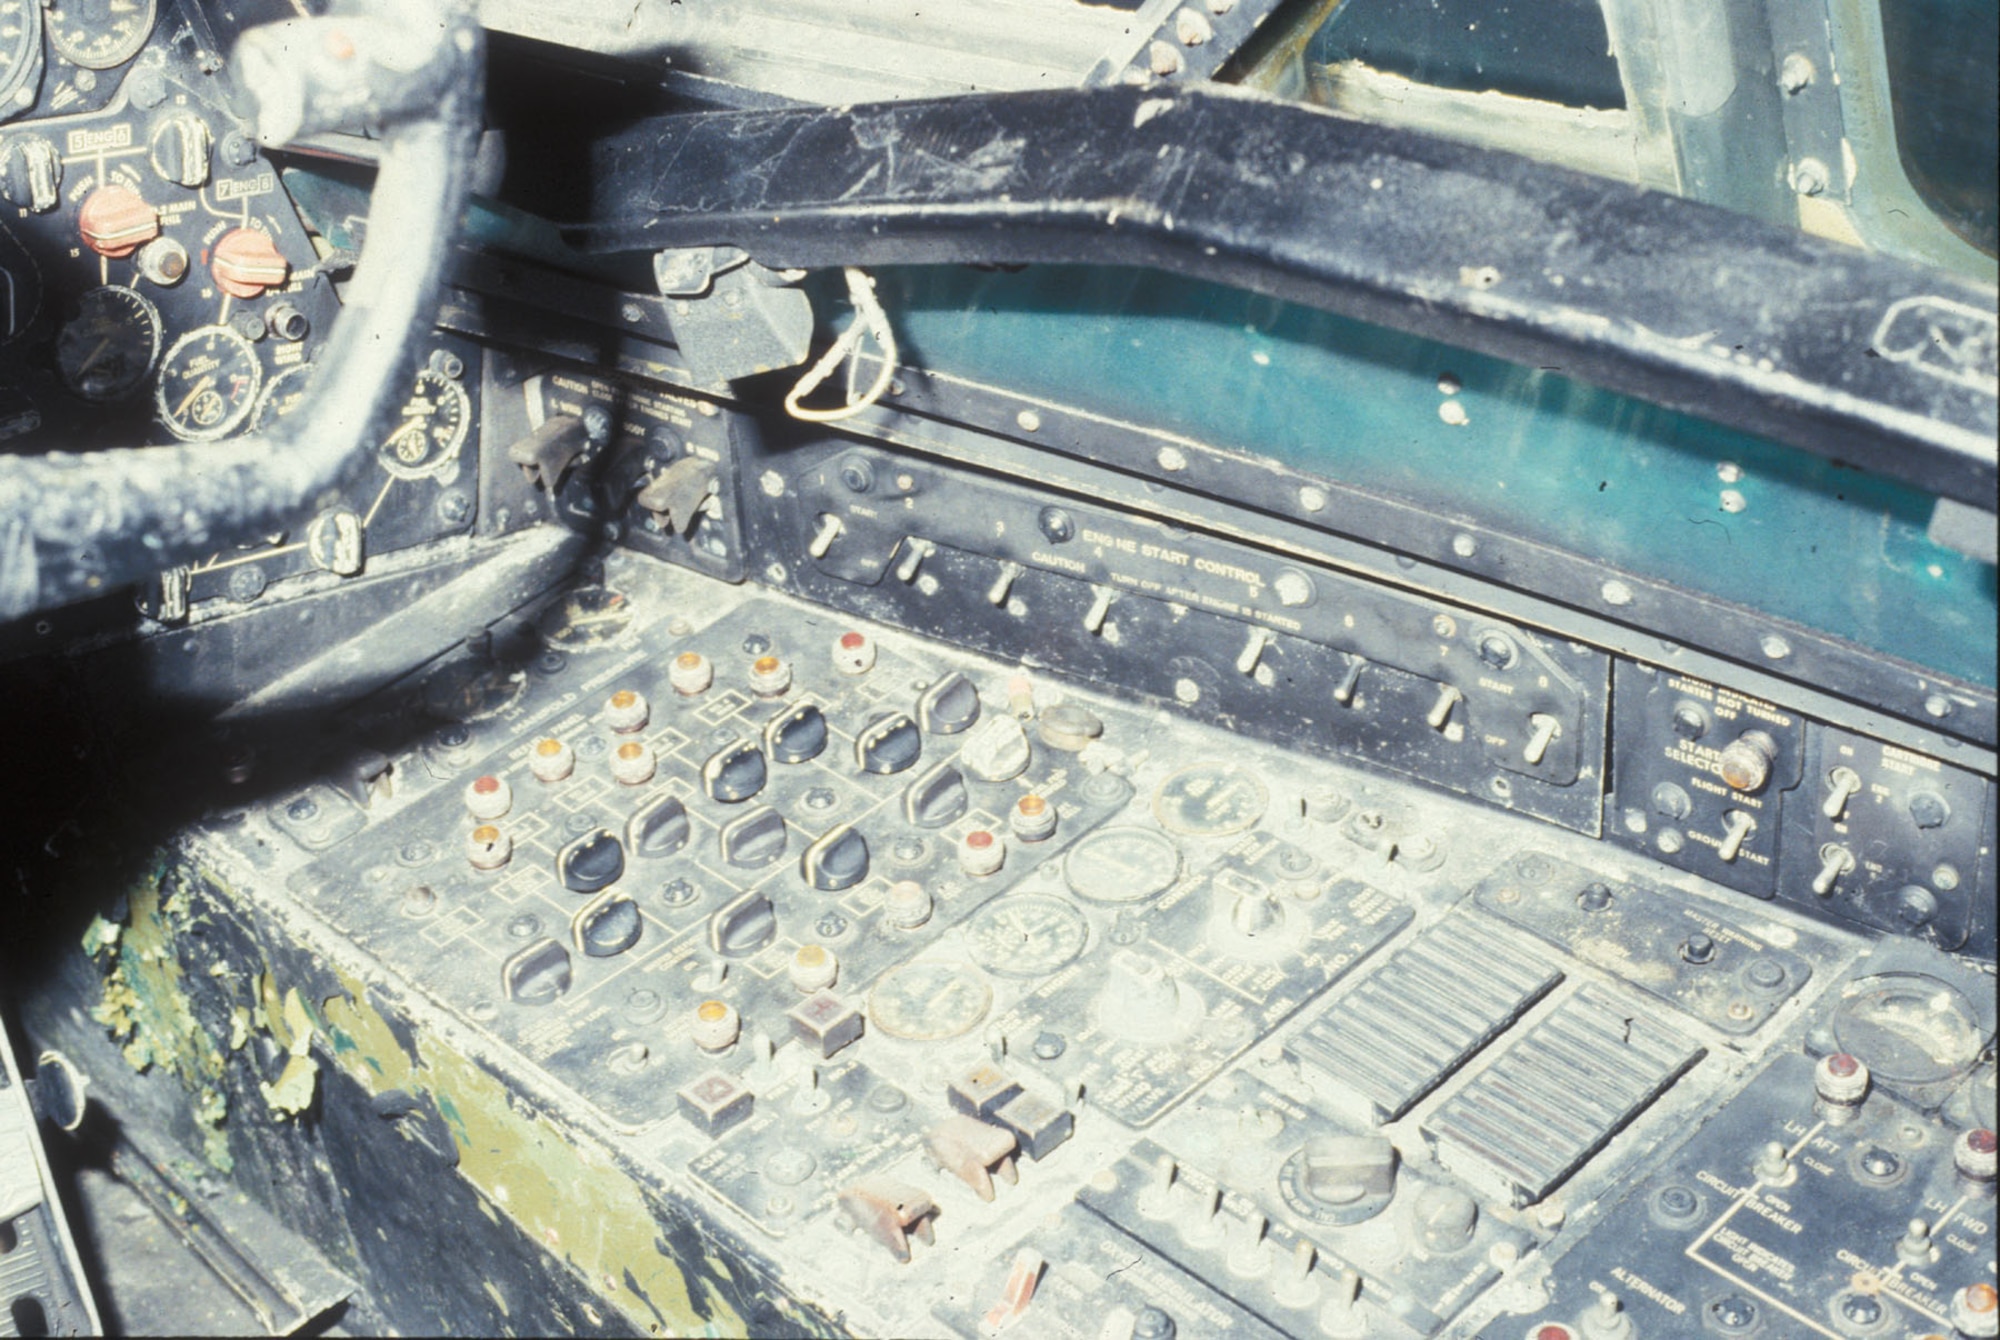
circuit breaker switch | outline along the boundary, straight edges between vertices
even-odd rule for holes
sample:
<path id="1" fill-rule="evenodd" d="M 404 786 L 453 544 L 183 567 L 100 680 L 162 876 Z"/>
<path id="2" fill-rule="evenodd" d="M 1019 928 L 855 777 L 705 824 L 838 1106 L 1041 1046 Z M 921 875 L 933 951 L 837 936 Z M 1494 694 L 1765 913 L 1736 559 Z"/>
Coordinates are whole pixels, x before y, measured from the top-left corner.
<path id="1" fill-rule="evenodd" d="M 559 782 L 569 777 L 575 769 L 575 755 L 573 747 L 563 740 L 553 737 L 547 737 L 537 741 L 530 749 L 528 757 L 530 772 L 536 779 L 545 783 Z"/>
<path id="2" fill-rule="evenodd" d="M 807 944 L 799 947 L 794 953 L 787 967 L 788 977 L 793 987 L 802 994 L 809 994 L 831 987 L 837 979 L 839 968 L 838 959 L 833 952 L 818 944 Z"/>
<path id="3" fill-rule="evenodd" d="M 1846 1124 L 1856 1116 L 1870 1089 L 1871 1077 L 1868 1067 L 1856 1057 L 1842 1051 L 1824 1056 L 1815 1066 L 1814 1083 L 1820 1112 L 1831 1125 Z"/>
<path id="4" fill-rule="evenodd" d="M 734 1046 L 739 1039 L 741 1028 L 741 1021 L 737 1010 L 727 1002 L 717 999 L 708 999 L 699 1003 L 694 1012 L 690 1036 L 695 1045 L 703 1051 L 711 1053 L 723 1052 Z"/>
<path id="5" fill-rule="evenodd" d="M 836 670 L 843 675 L 856 676 L 870 672 L 876 663 L 877 655 L 876 644 L 870 636 L 858 630 L 848 630 L 834 639 L 831 650 L 831 659 Z"/>
<path id="6" fill-rule="evenodd" d="M 651 781 L 656 772 L 657 762 L 653 748 L 641 741 L 628 740 L 616 746 L 611 756 L 610 770 L 613 777 L 620 785 L 635 786 Z"/>
<path id="7" fill-rule="evenodd" d="M 748 680 L 750 689 L 760 697 L 778 697 L 790 689 L 792 681 L 792 669 L 788 662 L 774 655 L 763 655 L 753 661 L 748 672 Z"/>
<path id="8" fill-rule="evenodd" d="M 483 824 L 473 829 L 467 840 L 467 858 L 474 869 L 485 871 L 497 869 L 507 864 L 512 854 L 512 840 L 503 830 L 491 824 Z"/>
<path id="9" fill-rule="evenodd" d="M 603 719 L 606 726 L 616 733 L 629 734 L 643 730 L 649 722 L 650 707 L 644 695 L 635 690 L 621 689 L 611 694 L 606 701 L 603 711 Z"/>
<path id="10" fill-rule="evenodd" d="M 672 688 L 681 696 L 693 696 L 706 691 L 713 683 L 714 672 L 712 663 L 700 653 L 695 651 L 684 651 L 673 658 L 669 666 L 669 681 Z"/>
<path id="11" fill-rule="evenodd" d="M 464 792 L 464 800 L 468 811 L 476 820 L 489 821 L 502 817 L 508 813 L 512 804 L 511 788 L 504 778 L 494 775 L 481 775 L 468 784 Z"/>

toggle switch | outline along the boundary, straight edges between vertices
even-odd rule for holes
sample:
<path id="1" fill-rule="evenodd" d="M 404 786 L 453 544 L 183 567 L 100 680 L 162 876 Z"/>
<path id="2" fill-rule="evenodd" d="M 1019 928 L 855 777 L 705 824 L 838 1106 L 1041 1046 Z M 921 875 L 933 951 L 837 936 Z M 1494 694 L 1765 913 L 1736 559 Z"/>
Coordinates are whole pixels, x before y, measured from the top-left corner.
<path id="1" fill-rule="evenodd" d="M 1523 759 L 1531 766 L 1539 766 L 1545 758 L 1550 744 L 1561 735 L 1561 722 L 1553 716 L 1543 713 L 1534 713 L 1529 717 L 1531 732 L 1523 750 Z"/>
<path id="2" fill-rule="evenodd" d="M 1456 687 L 1442 684 L 1437 697 L 1426 718 L 1427 723 L 1434 731 L 1443 731 L 1449 721 L 1455 707 L 1462 700 L 1463 695 Z"/>
<path id="3" fill-rule="evenodd" d="M 1238 673 L 1247 676 L 1254 675 L 1262 659 L 1265 650 L 1274 640 L 1273 635 L 1269 630 L 1253 627 L 1245 646 L 1236 659 L 1235 666 Z"/>
<path id="4" fill-rule="evenodd" d="M 1729 810 L 1725 816 L 1725 833 L 1717 849 L 1717 857 L 1725 863 L 1733 863 L 1740 854 L 1745 841 L 1756 826 L 1755 818 L 1743 810 Z"/>
<path id="5" fill-rule="evenodd" d="M 1362 672 L 1369 662 L 1359 656 L 1349 655 L 1342 678 L 1333 691 L 1332 695 L 1335 702 L 1343 707 L 1350 705 L 1356 693 Z"/>
<path id="6" fill-rule="evenodd" d="M 815 559 L 824 558 L 834 543 L 844 531 L 844 524 L 841 518 L 831 513 L 822 513 L 819 518 L 817 529 L 807 548 L 808 555 Z"/>
<path id="7" fill-rule="evenodd" d="M 1107 588 L 1093 587 L 1094 595 L 1092 603 L 1084 615 L 1083 626 L 1091 635 L 1099 635 L 1105 622 L 1114 599 L 1114 593 Z"/>
<path id="8" fill-rule="evenodd" d="M 899 581 L 908 584 L 915 581 L 925 560 L 934 553 L 936 547 L 932 542 L 914 537 L 908 537 L 902 542 L 900 560 L 895 569 L 895 575 Z"/>
<path id="9" fill-rule="evenodd" d="M 1004 607 L 1007 603 L 1014 585 L 1023 572 L 1022 566 L 1009 560 L 1001 564 L 1000 570 L 994 582 L 989 588 L 986 598 L 990 604 L 996 607 Z"/>
<path id="10" fill-rule="evenodd" d="M 1823 846 L 1820 851 L 1820 867 L 1811 885 L 1812 892 L 1822 897 L 1831 894 L 1839 878 L 1855 869 L 1855 858 L 1849 849 L 1839 844 L 1830 843 Z"/>
<path id="11" fill-rule="evenodd" d="M 1822 815 L 1830 821 L 1838 822 L 1843 819 L 1849 800 L 1864 790 L 1864 784 L 1860 776 L 1851 767 L 1837 766 L 1828 774 L 1828 795 L 1822 806 Z"/>

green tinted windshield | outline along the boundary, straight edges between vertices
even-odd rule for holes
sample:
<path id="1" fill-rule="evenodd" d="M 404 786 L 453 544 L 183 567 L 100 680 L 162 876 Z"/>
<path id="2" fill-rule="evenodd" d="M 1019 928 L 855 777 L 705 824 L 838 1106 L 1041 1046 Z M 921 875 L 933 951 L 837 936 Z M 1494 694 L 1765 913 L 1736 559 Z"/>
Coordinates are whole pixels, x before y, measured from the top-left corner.
<path id="1" fill-rule="evenodd" d="M 1090 267 L 1037 267 L 1016 273 L 949 268 L 885 269 L 877 277 L 908 362 L 1240 451 L 1490 526 L 1817 629 L 1975 683 L 1995 683 L 1995 570 L 1928 540 L 1931 498 L 1811 455 L 1579 382 L 1554 369 L 1526 368 L 1319 311 L 1156 272 Z"/>

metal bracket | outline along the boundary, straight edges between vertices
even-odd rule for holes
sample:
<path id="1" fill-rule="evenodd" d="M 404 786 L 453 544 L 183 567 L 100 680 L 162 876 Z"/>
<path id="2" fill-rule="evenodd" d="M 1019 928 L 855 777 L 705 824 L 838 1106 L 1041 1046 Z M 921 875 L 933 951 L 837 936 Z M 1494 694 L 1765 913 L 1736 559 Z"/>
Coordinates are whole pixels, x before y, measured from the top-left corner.
<path id="1" fill-rule="evenodd" d="M 720 383 L 803 363 L 809 353 L 813 322 L 810 300 L 796 285 L 805 272 L 774 270 L 751 261 L 745 251 L 731 246 L 701 246 L 661 251 L 654 256 L 655 281 L 667 304 L 674 340 L 695 376 L 704 383 Z"/>

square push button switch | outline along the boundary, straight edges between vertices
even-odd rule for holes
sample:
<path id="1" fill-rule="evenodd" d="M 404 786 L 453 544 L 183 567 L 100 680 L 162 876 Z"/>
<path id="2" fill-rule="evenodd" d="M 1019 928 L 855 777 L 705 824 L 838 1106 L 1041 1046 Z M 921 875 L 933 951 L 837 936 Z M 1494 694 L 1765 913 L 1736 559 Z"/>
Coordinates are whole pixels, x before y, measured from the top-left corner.
<path id="1" fill-rule="evenodd" d="M 864 1030 L 864 1019 L 860 1011 L 830 991 L 820 990 L 787 1013 L 793 1033 L 820 1058 L 829 1058 L 861 1036 Z"/>

